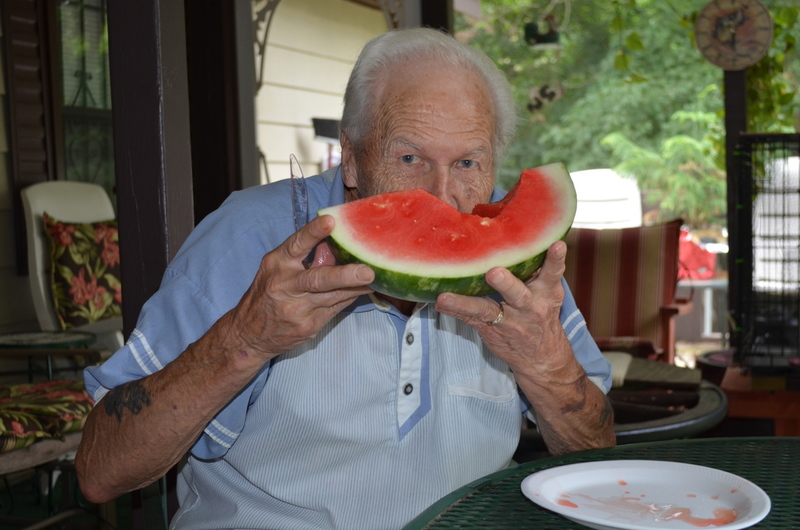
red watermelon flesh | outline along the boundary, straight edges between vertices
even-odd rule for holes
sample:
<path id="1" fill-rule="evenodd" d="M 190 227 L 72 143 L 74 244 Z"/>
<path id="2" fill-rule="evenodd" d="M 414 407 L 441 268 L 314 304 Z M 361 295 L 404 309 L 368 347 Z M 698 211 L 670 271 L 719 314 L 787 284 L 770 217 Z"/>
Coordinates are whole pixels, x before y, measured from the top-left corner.
<path id="1" fill-rule="evenodd" d="M 341 263 L 355 262 L 369 264 L 376 272 L 375 290 L 406 300 L 433 301 L 438 293 L 447 291 L 465 294 L 486 294 L 492 292 L 484 280 L 485 273 L 494 266 L 506 267 L 522 279 L 526 279 L 540 266 L 549 245 L 566 234 L 574 218 L 576 203 L 575 191 L 569 174 L 563 164 L 551 165 L 523 171 L 516 185 L 503 200 L 494 203 L 477 205 L 471 214 L 461 213 L 448 204 L 422 189 L 381 194 L 318 211 L 319 215 L 330 214 L 336 218 L 336 226 L 331 236 L 333 250 Z"/>

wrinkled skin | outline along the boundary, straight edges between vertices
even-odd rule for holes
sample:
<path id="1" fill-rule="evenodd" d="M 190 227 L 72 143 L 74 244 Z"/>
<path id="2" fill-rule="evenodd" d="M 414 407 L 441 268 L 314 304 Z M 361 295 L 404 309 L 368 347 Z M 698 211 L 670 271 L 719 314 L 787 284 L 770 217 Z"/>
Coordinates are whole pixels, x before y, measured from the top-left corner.
<path id="1" fill-rule="evenodd" d="M 387 192 L 423 188 L 462 212 L 469 213 L 476 204 L 488 202 L 494 185 L 492 136 L 493 130 L 491 98 L 477 75 L 453 70 L 422 68 L 413 64 L 403 64 L 399 69 L 405 73 L 391 84 L 385 84 L 379 92 L 380 106 L 374 113 L 372 132 L 364 146 L 353 146 L 345 135 L 342 139 L 343 152 L 342 156 L 345 185 L 363 197 Z"/>
<path id="2" fill-rule="evenodd" d="M 180 460 L 214 416 L 273 358 L 313 338 L 324 325 L 359 296 L 367 293 L 375 275 L 368 266 L 352 264 L 338 267 L 324 241 L 334 227 L 333 217 L 317 217 L 264 257 L 253 282 L 238 304 L 161 371 L 111 390 L 89 416 L 75 464 L 83 493 L 91 502 L 102 503 L 154 481 Z M 403 75 L 394 76 L 380 88 L 373 127 L 363 145 L 355 146 L 343 135 L 342 171 L 349 199 L 390 191 L 423 188 L 465 213 L 489 200 L 494 183 L 492 138 L 493 130 L 490 95 L 473 72 L 411 63 L 398 66 Z M 613 419 L 605 395 L 590 382 L 574 356 L 557 317 L 564 293 L 560 283 L 566 251 L 562 242 L 551 246 L 540 274 L 525 285 L 501 267 L 490 270 L 486 279 L 503 297 L 504 319 L 495 326 L 486 325 L 498 315 L 499 305 L 490 299 L 441 294 L 436 303 L 436 310 L 462 320 L 477 329 L 489 350 L 511 366 L 521 388 L 534 405 L 539 427 L 551 452 L 558 453 L 614 444 Z M 401 311 L 409 314 L 415 304 L 391 299 Z M 301 260 L 316 247 L 312 265 L 306 268 Z M 152 444 L 152 433 L 158 433 L 159 444 Z"/>

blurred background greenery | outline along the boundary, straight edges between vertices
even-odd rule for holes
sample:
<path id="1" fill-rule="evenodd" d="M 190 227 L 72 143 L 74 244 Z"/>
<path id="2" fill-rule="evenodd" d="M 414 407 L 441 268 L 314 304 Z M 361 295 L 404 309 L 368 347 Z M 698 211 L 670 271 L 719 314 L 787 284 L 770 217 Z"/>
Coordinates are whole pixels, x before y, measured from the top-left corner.
<path id="1" fill-rule="evenodd" d="M 457 13 L 456 37 L 488 53 L 512 82 L 520 118 L 518 136 L 498 177 L 498 185 L 507 189 L 514 185 L 521 169 L 563 160 L 571 171 L 609 167 L 635 178 L 655 216 L 651 221 L 681 217 L 695 229 L 725 225 L 726 209 L 723 70 L 705 61 L 694 46 L 693 23 L 705 0 L 621 0 L 606 2 L 582 2 L 566 0 L 482 0 L 482 15 L 479 20 Z M 771 11 L 775 28 L 773 42 L 767 56 L 747 70 L 749 132 L 796 132 L 800 119 L 800 63 L 795 46 L 800 27 L 796 0 L 761 0 Z M 558 42 L 547 36 L 549 30 L 558 31 Z"/>

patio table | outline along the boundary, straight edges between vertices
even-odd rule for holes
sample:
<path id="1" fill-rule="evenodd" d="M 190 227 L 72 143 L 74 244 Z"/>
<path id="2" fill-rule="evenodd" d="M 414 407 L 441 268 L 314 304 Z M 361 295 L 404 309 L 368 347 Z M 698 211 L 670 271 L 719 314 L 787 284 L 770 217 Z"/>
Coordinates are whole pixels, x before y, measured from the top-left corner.
<path id="1" fill-rule="evenodd" d="M 754 527 L 775 530 L 800 528 L 800 437 L 724 438 L 690 439 L 640 443 L 586 451 L 536 460 L 491 474 L 463 487 L 440 499 L 406 526 L 405 530 L 449 528 L 476 529 L 528 528 L 553 529 L 584 529 L 585 527 L 537 505 L 524 496 L 520 486 L 523 479 L 537 471 L 568 464 L 608 460 L 654 460 L 680 462 L 716 468 L 738 475 L 760 486 L 771 499 L 772 507 L 767 517 Z"/>
<path id="2" fill-rule="evenodd" d="M 100 351 L 87 349 L 95 341 L 96 335 L 90 332 L 69 330 L 71 331 L 39 331 L 6 333 L 0 334 L 0 357 L 28 357 L 30 361 L 34 358 L 45 358 L 48 381 L 53 379 L 53 371 L 52 356 L 82 356 L 92 363 L 100 362 Z M 33 381 L 32 368 L 29 364 L 29 381 Z"/>

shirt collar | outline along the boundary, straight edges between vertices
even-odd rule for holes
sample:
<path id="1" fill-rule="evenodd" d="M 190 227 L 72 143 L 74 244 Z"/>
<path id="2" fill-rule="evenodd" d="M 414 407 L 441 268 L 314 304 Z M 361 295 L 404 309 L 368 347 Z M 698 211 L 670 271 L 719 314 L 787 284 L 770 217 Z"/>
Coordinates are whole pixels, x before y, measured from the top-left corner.
<path id="1" fill-rule="evenodd" d="M 360 296 L 350 305 L 342 311 L 346 313 L 358 313 L 375 310 L 390 313 L 401 317 L 406 320 L 408 318 L 389 303 L 377 297 L 373 294 L 369 294 Z M 425 303 L 418 303 L 413 312 L 418 312 L 427 304 Z"/>

